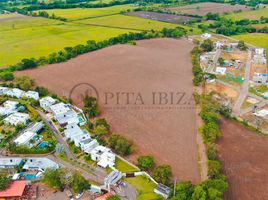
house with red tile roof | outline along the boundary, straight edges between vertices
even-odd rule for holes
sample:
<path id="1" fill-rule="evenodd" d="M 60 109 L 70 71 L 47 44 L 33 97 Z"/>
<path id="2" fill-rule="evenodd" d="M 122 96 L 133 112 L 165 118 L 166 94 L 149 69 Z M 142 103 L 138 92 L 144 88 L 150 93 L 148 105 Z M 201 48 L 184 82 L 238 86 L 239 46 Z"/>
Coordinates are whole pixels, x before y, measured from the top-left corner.
<path id="1" fill-rule="evenodd" d="M 23 196 L 25 191 L 26 186 L 29 185 L 29 181 L 15 181 L 11 183 L 9 187 L 5 190 L 0 192 L 0 198 L 9 199 L 14 198 L 18 198 Z"/>

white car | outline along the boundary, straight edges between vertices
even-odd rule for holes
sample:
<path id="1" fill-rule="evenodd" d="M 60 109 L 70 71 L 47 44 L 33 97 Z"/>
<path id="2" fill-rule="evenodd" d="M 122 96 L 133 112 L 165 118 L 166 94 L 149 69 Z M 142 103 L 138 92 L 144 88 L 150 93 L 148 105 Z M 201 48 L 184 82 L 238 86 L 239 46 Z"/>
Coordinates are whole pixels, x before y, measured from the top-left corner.
<path id="1" fill-rule="evenodd" d="M 76 195 L 76 199 L 79 199 L 83 196 L 84 192 L 82 192 Z"/>

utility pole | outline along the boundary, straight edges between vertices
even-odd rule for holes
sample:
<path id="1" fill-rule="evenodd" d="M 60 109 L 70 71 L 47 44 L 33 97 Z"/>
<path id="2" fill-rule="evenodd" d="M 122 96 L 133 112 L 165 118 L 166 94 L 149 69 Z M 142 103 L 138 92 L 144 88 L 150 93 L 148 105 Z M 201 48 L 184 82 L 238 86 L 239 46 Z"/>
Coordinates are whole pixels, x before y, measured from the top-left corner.
<path id="1" fill-rule="evenodd" d="M 177 195 L 176 194 L 176 185 L 177 179 L 175 177 L 174 183 L 174 187 L 173 196 Z"/>

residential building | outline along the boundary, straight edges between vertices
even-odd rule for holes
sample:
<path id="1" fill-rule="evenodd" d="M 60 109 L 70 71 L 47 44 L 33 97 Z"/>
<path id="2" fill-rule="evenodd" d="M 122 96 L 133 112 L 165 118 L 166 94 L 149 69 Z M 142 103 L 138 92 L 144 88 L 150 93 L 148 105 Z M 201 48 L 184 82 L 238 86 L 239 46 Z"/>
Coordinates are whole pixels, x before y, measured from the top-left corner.
<path id="1" fill-rule="evenodd" d="M 86 153 L 90 154 L 92 150 L 98 146 L 99 146 L 99 144 L 96 139 L 93 139 L 91 142 L 83 145 L 81 145 L 81 147 L 85 153 Z"/>
<path id="2" fill-rule="evenodd" d="M 216 74 L 223 75 L 227 74 L 226 73 L 226 68 L 224 67 L 217 67 L 216 70 Z"/>
<path id="3" fill-rule="evenodd" d="M 26 162 L 23 167 L 23 169 L 28 170 L 38 170 L 43 172 L 44 171 L 46 170 L 44 169 L 51 168 L 59 168 L 59 165 L 53 161 L 47 158 L 43 157 L 31 157 L 33 158 L 28 158 Z"/>
<path id="4" fill-rule="evenodd" d="M 0 86 L 0 95 L 5 95 L 6 93 L 9 89 L 10 88 Z"/>
<path id="5" fill-rule="evenodd" d="M 68 110 L 67 112 L 60 114 L 56 115 L 55 118 L 61 126 L 64 126 L 68 124 L 78 124 L 79 122 L 79 118 L 77 114 L 74 110 Z"/>
<path id="6" fill-rule="evenodd" d="M 123 176 L 123 175 L 124 174 L 119 171 L 115 169 L 116 170 L 114 170 L 109 174 L 105 177 L 104 182 L 105 188 L 109 190 L 110 190 L 110 186 L 114 186 L 120 181 Z"/>
<path id="7" fill-rule="evenodd" d="M 104 168 L 111 167 L 113 167 L 115 162 L 115 156 L 112 151 L 108 148 L 103 146 L 96 146 L 91 152 L 91 159 L 98 162 L 97 165 Z"/>
<path id="8" fill-rule="evenodd" d="M 20 180 L 22 181 L 13 181 L 8 188 L 7 188 L 3 191 L 0 192 L 0 199 L 21 199 L 21 198 L 24 194 L 27 186 L 30 185 L 30 182 L 25 180 Z"/>
<path id="9" fill-rule="evenodd" d="M 29 131 L 25 131 L 27 132 L 24 132 L 18 137 L 14 140 L 14 143 L 18 145 L 25 145 L 29 147 L 30 149 L 32 146 L 31 141 L 37 134 L 35 132 Z"/>
<path id="10" fill-rule="evenodd" d="M 12 157 L 1 157 L 0 160 L 0 169 L 11 169 L 16 167 L 17 166 L 21 166 L 23 164 L 24 160 L 22 158 Z"/>
<path id="11" fill-rule="evenodd" d="M 206 39 L 211 38 L 213 36 L 211 34 L 207 33 L 203 33 L 201 36 L 201 38 Z"/>
<path id="12" fill-rule="evenodd" d="M 0 107 L 0 116 L 4 116 L 17 112 L 17 110 L 19 103 L 15 101 L 10 101 L 8 100 L 4 102 L 2 107 Z"/>
<path id="13" fill-rule="evenodd" d="M 154 188 L 154 192 L 161 195 L 165 198 L 167 199 L 169 197 L 170 193 L 170 188 L 160 183 L 159 183 L 155 189 Z"/>
<path id="14" fill-rule="evenodd" d="M 56 103 L 56 100 L 53 98 L 49 96 L 45 97 L 39 100 L 40 106 L 41 107 L 46 111 L 49 112 L 50 108 L 50 106 L 51 106 Z"/>
<path id="15" fill-rule="evenodd" d="M 11 88 L 13 89 L 9 89 L 5 94 L 12 97 L 21 98 L 23 97 L 25 92 L 23 90 L 16 88 Z"/>
<path id="16" fill-rule="evenodd" d="M 25 97 L 30 98 L 36 100 L 40 99 L 39 98 L 39 93 L 35 91 L 27 91 L 26 93 L 25 91 L 25 95 L 24 93 Z"/>
<path id="17" fill-rule="evenodd" d="M 30 117 L 29 114 L 23 113 L 14 113 L 10 115 L 4 119 L 4 123 L 9 124 L 16 126 L 19 124 L 23 124 L 26 125 Z"/>
<path id="18" fill-rule="evenodd" d="M 44 124 L 41 120 L 40 122 L 36 122 L 31 124 L 27 127 L 25 131 L 29 131 L 37 133 L 44 127 Z"/>
<path id="19" fill-rule="evenodd" d="M 51 105 L 50 108 L 50 110 L 55 117 L 60 116 L 61 116 L 66 113 L 66 112 L 70 110 L 69 106 L 66 104 L 61 102 L 54 105 Z"/>
<path id="20" fill-rule="evenodd" d="M 256 73 L 255 72 L 253 76 L 253 80 L 255 83 L 259 83 L 263 84 L 268 82 L 268 75 L 266 74 Z"/>
<path id="21" fill-rule="evenodd" d="M 259 55 L 264 56 L 265 51 L 264 48 L 256 48 L 255 50 L 255 54 Z"/>
<path id="22" fill-rule="evenodd" d="M 256 55 L 253 56 L 253 61 L 255 64 L 259 64 L 266 65 L 267 61 L 265 57 L 266 56 L 256 54 Z"/>

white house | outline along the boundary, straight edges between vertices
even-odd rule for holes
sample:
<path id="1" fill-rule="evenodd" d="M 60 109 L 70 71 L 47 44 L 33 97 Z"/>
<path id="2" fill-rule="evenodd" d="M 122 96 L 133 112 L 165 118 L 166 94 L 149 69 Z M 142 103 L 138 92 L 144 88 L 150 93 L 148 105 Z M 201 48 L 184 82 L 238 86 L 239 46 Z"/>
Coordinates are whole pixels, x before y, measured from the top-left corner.
<path id="1" fill-rule="evenodd" d="M 23 167 L 23 169 L 28 170 L 34 170 L 45 171 L 45 169 L 50 168 L 59 168 L 59 165 L 53 161 L 47 158 L 43 157 L 31 157 L 33 158 L 28 158 L 26 162 Z"/>
<path id="2" fill-rule="evenodd" d="M 113 167 L 115 164 L 115 155 L 109 148 L 102 146 L 98 146 L 92 150 L 91 153 L 91 159 L 98 162 L 97 165 L 104 168 L 111 167 Z"/>
<path id="3" fill-rule="evenodd" d="M 169 197 L 170 193 L 170 188 L 160 183 L 159 183 L 155 189 L 154 188 L 154 192 L 161 195 L 165 198 L 167 199 Z"/>
<path id="4" fill-rule="evenodd" d="M 18 102 L 14 101 L 13 101 L 8 100 L 4 102 L 2 107 L 0 107 L 0 116 L 3 116 L 11 114 L 16 112 L 17 110 L 17 108 L 19 104 Z"/>
<path id="5" fill-rule="evenodd" d="M 254 113 L 254 115 L 262 118 L 267 118 L 268 114 L 268 110 L 267 109 L 263 109 L 261 110 L 260 110 Z"/>
<path id="6" fill-rule="evenodd" d="M 267 74 L 255 73 L 254 73 L 253 77 L 253 81 L 256 83 L 262 83 L 263 84 L 268 82 L 268 75 Z"/>
<path id="7" fill-rule="evenodd" d="M 0 95 L 2 95 L 6 94 L 6 93 L 9 89 L 10 88 L 0 86 Z"/>
<path id="8" fill-rule="evenodd" d="M 22 158 L 10 157 L 4 157 L 0 158 L 0 168 L 3 169 L 7 169 L 16 168 L 14 167 L 19 166 L 23 164 L 23 160 Z"/>
<path id="9" fill-rule="evenodd" d="M 13 125 L 15 126 L 19 124 L 23 124 L 26 125 L 29 118 L 30 118 L 29 114 L 23 113 L 14 113 L 10 115 L 4 119 L 4 123 Z"/>
<path id="10" fill-rule="evenodd" d="M 216 73 L 220 75 L 225 75 L 226 73 L 226 68 L 224 67 L 217 67 L 216 69 Z"/>
<path id="11" fill-rule="evenodd" d="M 255 54 L 259 55 L 264 56 L 264 48 L 256 48 L 255 50 Z"/>
<path id="12" fill-rule="evenodd" d="M 55 117 L 63 115 L 65 113 L 70 110 L 69 106 L 66 104 L 61 102 L 54 105 L 51 105 L 50 108 L 50 110 Z"/>
<path id="13" fill-rule="evenodd" d="M 39 93 L 35 91 L 29 91 L 25 92 L 24 96 L 28 98 L 35 99 L 33 100 L 38 100 L 39 98 Z"/>
<path id="14" fill-rule="evenodd" d="M 207 33 L 203 33 L 201 36 L 201 38 L 206 39 L 211 38 L 213 36 L 211 34 Z"/>
<path id="15" fill-rule="evenodd" d="M 255 64 L 259 64 L 266 65 L 267 61 L 265 57 L 266 56 L 256 54 L 256 55 L 253 56 L 253 61 Z"/>
<path id="16" fill-rule="evenodd" d="M 57 101 L 53 98 L 49 96 L 45 97 L 39 100 L 40 105 L 44 110 L 48 112 L 51 105 L 55 104 L 56 102 Z"/>
<path id="17" fill-rule="evenodd" d="M 26 129 L 26 131 L 29 131 L 37 133 L 44 127 L 44 123 L 42 122 L 37 122 L 30 124 Z"/>
<path id="18" fill-rule="evenodd" d="M 79 123 L 79 119 L 77 113 L 73 110 L 69 110 L 66 112 L 55 116 L 55 118 L 61 126 L 63 126 L 67 124 L 77 124 Z"/>
<path id="19" fill-rule="evenodd" d="M 218 42 L 214 42 L 214 44 L 215 48 L 220 49 L 226 44 L 225 42 L 221 41 L 216 41 Z"/>
<path id="20" fill-rule="evenodd" d="M 91 154 L 91 151 L 98 146 L 99 146 L 99 144 L 96 139 L 93 139 L 91 142 L 80 146 L 82 147 L 80 148 L 83 148 L 83 151 L 88 154 Z"/>
<path id="21" fill-rule="evenodd" d="M 66 127 L 65 131 L 64 129 L 64 135 L 65 135 L 67 139 L 69 139 L 73 140 L 74 135 L 81 134 L 83 134 L 83 132 L 80 127 L 76 124 L 68 124 Z"/>
<path id="22" fill-rule="evenodd" d="M 23 97 L 25 92 L 23 90 L 16 88 L 11 88 L 13 89 L 9 89 L 6 93 L 6 95 L 13 97 L 19 98 Z"/>
<path id="23" fill-rule="evenodd" d="M 33 145 L 29 142 L 36 136 L 36 133 L 31 131 L 27 131 L 23 133 L 18 137 L 14 140 L 14 143 L 18 145 L 25 145 L 29 147 L 30 149 L 32 146 Z"/>

